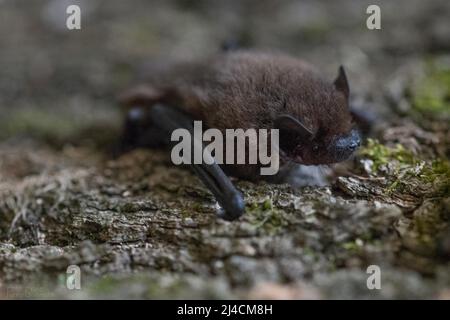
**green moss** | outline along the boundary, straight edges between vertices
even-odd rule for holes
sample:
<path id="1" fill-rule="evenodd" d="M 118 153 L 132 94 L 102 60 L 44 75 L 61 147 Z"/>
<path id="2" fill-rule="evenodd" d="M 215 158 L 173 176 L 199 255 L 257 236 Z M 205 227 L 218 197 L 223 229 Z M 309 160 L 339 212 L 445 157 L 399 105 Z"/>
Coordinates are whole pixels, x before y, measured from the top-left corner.
<path id="1" fill-rule="evenodd" d="M 261 203 L 251 203 L 247 208 L 246 213 L 246 217 L 250 224 L 256 227 L 255 228 L 263 230 L 265 234 L 269 234 L 271 235 L 278 234 L 282 228 L 288 225 L 288 221 L 285 219 L 284 214 L 285 214 L 282 210 L 274 209 L 271 199 L 267 199 Z"/>
<path id="2" fill-rule="evenodd" d="M 388 147 L 380 143 L 377 140 L 369 139 L 368 138 L 367 145 L 360 150 L 360 155 L 368 158 L 373 161 L 373 170 L 378 171 L 382 165 L 386 165 L 394 160 L 403 165 L 415 165 L 419 162 L 410 151 L 406 150 L 401 144 L 398 144 L 393 148 Z"/>
<path id="3" fill-rule="evenodd" d="M 105 276 L 100 279 L 95 281 L 91 281 L 87 289 L 90 295 L 111 298 L 117 298 L 122 296 L 125 291 L 130 298 L 149 299 L 169 299 L 180 299 L 189 296 L 195 299 L 201 296 L 212 299 L 218 299 L 223 298 L 220 292 L 215 291 L 213 286 L 204 288 L 202 292 L 191 294 L 192 283 L 186 278 L 174 276 L 165 278 L 159 273 L 149 274 L 139 273 L 130 275 L 111 275 Z"/>
<path id="4" fill-rule="evenodd" d="M 122 284 L 122 280 L 118 278 L 111 276 L 105 276 L 92 284 L 89 289 L 95 294 L 109 294 L 115 290 Z"/>
<path id="5" fill-rule="evenodd" d="M 426 254 L 432 254 L 438 245 L 439 237 L 436 236 L 439 235 L 448 227 L 447 211 L 443 202 L 438 199 L 434 199 L 425 203 L 414 213 L 412 226 L 409 234 L 411 238 L 417 241 L 417 246 L 422 248 L 422 252 Z"/>
<path id="6" fill-rule="evenodd" d="M 442 68 L 431 64 L 428 68 L 427 73 L 424 78 L 419 81 L 412 89 L 412 104 L 415 110 L 424 115 L 437 116 L 442 117 L 442 116 L 446 117 L 450 116 L 450 68 Z"/>
<path id="7" fill-rule="evenodd" d="M 446 195 L 450 195 L 450 164 L 448 160 L 444 159 L 425 160 L 415 156 L 409 151 L 399 144 L 392 148 L 381 144 L 377 141 L 372 139 L 368 139 L 367 145 L 361 149 L 360 155 L 373 161 L 372 174 L 380 176 L 381 175 L 385 176 L 391 184 L 386 188 L 387 193 L 398 192 L 405 192 L 412 191 L 416 186 L 423 187 L 428 184 L 430 187 L 428 191 L 435 196 Z M 387 173 L 380 170 L 389 163 L 391 170 Z"/>
<path id="8" fill-rule="evenodd" d="M 37 138 L 50 139 L 64 139 L 76 132 L 77 126 L 73 119 L 67 116 L 60 116 L 53 112 L 47 112 L 29 108 L 12 113 L 9 117 L 4 117 L 1 123 L 1 129 L 0 136 L 4 138 L 7 137 L 20 134 L 27 134 Z"/>
<path id="9" fill-rule="evenodd" d="M 271 199 L 266 199 L 263 204 L 263 210 L 269 210 L 273 209 L 273 205 Z"/>
<path id="10" fill-rule="evenodd" d="M 423 181 L 427 183 L 431 183 L 438 188 L 438 192 L 443 195 L 450 196 L 450 161 L 441 159 L 436 159 L 429 165 L 424 167 L 422 171 L 420 172 L 420 176 Z"/>
<path id="11" fill-rule="evenodd" d="M 299 37 L 307 41 L 313 42 L 317 42 L 323 40 L 328 34 L 330 30 L 331 30 L 330 25 L 325 22 L 320 22 L 313 24 L 306 26 L 305 26 L 300 30 L 299 31 Z"/>
<path id="12" fill-rule="evenodd" d="M 100 148 L 106 148 L 117 141 L 119 130 L 117 115 L 111 112 L 111 117 L 106 120 L 99 110 L 97 115 L 92 113 L 87 114 L 76 111 L 66 111 L 56 112 L 53 110 L 45 110 L 37 108 L 22 108 L 0 118 L 0 139 L 4 139 L 16 136 L 28 136 L 41 141 L 57 146 L 62 145 L 66 143 L 83 144 Z"/>
<path id="13" fill-rule="evenodd" d="M 342 244 L 342 246 L 345 250 L 352 251 L 358 251 L 362 248 L 354 241 L 350 241 L 352 242 L 347 242 Z"/>

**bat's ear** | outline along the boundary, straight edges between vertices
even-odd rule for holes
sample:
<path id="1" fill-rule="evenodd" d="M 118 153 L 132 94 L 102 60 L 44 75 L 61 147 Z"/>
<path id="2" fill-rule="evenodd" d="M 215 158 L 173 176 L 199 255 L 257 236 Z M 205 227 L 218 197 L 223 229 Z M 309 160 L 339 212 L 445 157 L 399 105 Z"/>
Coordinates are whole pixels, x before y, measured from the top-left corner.
<path id="1" fill-rule="evenodd" d="M 274 123 L 275 127 L 276 128 L 282 130 L 286 130 L 294 132 L 302 137 L 302 138 L 307 139 L 311 139 L 313 136 L 313 132 L 300 122 L 300 121 L 289 115 L 282 115 L 278 117 L 277 117 Z"/>
<path id="2" fill-rule="evenodd" d="M 349 97 L 349 86 L 346 74 L 342 65 L 339 68 L 338 75 L 334 82 L 334 85 L 337 90 L 343 93 L 346 99 L 350 98 Z"/>
<path id="3" fill-rule="evenodd" d="M 164 97 L 164 93 L 160 90 L 155 89 L 151 86 L 145 85 L 140 85 L 142 86 L 137 86 L 127 90 L 118 96 L 118 100 L 120 104 L 126 107 L 143 106 L 158 102 Z"/>

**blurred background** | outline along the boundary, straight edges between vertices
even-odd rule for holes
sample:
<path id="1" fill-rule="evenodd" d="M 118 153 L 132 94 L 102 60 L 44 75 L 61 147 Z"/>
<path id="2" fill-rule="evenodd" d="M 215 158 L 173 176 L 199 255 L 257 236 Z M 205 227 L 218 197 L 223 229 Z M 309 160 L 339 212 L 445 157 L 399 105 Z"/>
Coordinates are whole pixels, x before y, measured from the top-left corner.
<path id="1" fill-rule="evenodd" d="M 434 162 L 449 157 L 450 69 L 450 2 L 446 0 L 342 0 L 338 1 L 198 0 L 0 0 L 0 285 L 17 285 L 17 296 L 72 297 L 67 291 L 21 290 L 20 284 L 47 280 L 52 286 L 64 283 L 65 267 L 78 263 L 93 282 L 93 291 L 83 291 L 82 297 L 166 297 L 347 298 L 450 297 L 450 241 L 448 229 L 449 162 Z M 350 163 L 350 178 L 340 178 L 332 188 L 298 190 L 238 182 L 249 202 L 249 211 L 240 222 L 228 223 L 215 219 L 213 200 L 188 172 L 170 167 L 162 153 L 141 151 L 111 161 L 111 147 L 120 138 L 121 114 L 116 97 L 133 82 L 148 62 L 206 57 L 217 52 L 228 41 L 238 41 L 243 47 L 283 51 L 311 62 L 333 80 L 340 64 L 345 66 L 350 83 L 352 104 L 376 117 L 373 134 L 382 144 L 372 141 L 359 162 Z M 369 263 L 383 264 L 388 288 L 383 292 L 368 291 L 364 286 L 366 279 L 365 269 Z M 81 30 L 66 29 L 67 6 L 74 4 L 81 7 Z M 381 7 L 381 30 L 368 30 L 366 8 L 373 3 Z M 429 165 L 434 178 L 427 180 L 405 180 Z M 150 272 L 143 277 L 96 280 L 99 276 Z M 405 167 L 409 175 L 400 175 L 393 162 Z M 435 181 L 435 175 L 447 180 L 447 190 Z M 387 189 L 376 184 L 387 179 L 391 184 Z M 398 181 L 408 181 L 414 192 Z"/>
<path id="2" fill-rule="evenodd" d="M 353 95 L 375 101 L 396 69 L 414 59 L 423 59 L 430 55 L 449 51 L 450 6 L 446 0 L 420 1 L 294 1 L 290 0 L 274 1 L 218 1 L 194 0 L 146 1 L 134 0 L 130 2 L 94 0 L 90 1 L 62 0 L 11 1 L 3 0 L 0 4 L 0 38 L 1 54 L 0 107 L 2 111 L 2 128 L 0 136 L 16 134 L 31 126 L 47 127 L 44 122 L 58 119 L 55 130 L 61 129 L 59 138 L 69 134 L 74 125 L 85 126 L 103 120 L 110 123 L 116 110 L 115 97 L 128 85 L 144 63 L 158 59 L 200 58 L 217 52 L 225 41 L 237 41 L 245 47 L 275 49 L 301 57 L 314 64 L 333 80 L 340 64 L 344 64 L 348 71 Z M 82 29 L 71 31 L 66 28 L 66 7 L 71 4 L 79 5 L 82 12 Z M 368 30 L 366 26 L 366 9 L 371 3 L 381 6 L 382 30 Z"/>

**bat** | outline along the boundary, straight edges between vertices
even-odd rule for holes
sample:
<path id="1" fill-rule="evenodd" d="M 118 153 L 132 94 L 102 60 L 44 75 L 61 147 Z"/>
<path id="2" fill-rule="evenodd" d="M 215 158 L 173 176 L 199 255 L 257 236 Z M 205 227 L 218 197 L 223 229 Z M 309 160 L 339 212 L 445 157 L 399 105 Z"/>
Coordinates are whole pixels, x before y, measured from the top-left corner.
<path id="1" fill-rule="evenodd" d="M 293 162 L 305 165 L 331 164 L 347 160 L 360 145 L 361 137 L 355 125 L 349 105 L 349 85 L 343 66 L 339 68 L 337 78 L 333 81 L 327 80 L 311 65 L 300 59 L 280 53 L 262 52 L 247 50 L 234 50 L 220 53 L 206 60 L 177 63 L 160 72 L 152 72 L 138 85 L 124 92 L 119 99 L 126 112 L 122 145 L 125 150 L 136 147 L 160 147 L 168 143 L 170 132 L 177 128 L 192 130 L 192 121 L 201 120 L 205 126 L 223 131 L 230 128 L 278 129 L 281 166 Z M 241 194 L 233 185 L 227 175 L 254 181 L 261 179 L 260 170 L 261 164 L 220 165 L 214 164 L 191 165 L 194 171 L 213 194 L 223 209 L 222 218 L 233 220 L 242 215 L 245 209 L 245 203 Z"/>

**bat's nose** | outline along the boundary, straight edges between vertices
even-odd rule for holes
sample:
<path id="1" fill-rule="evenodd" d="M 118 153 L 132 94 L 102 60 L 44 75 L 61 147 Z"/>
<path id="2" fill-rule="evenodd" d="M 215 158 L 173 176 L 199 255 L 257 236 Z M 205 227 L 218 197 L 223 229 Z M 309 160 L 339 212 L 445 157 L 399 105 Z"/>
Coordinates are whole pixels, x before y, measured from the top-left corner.
<path id="1" fill-rule="evenodd" d="M 350 157 L 353 152 L 361 145 L 361 139 L 359 134 L 357 130 L 352 130 L 349 135 L 340 137 L 331 145 L 329 150 L 333 155 L 334 160 L 337 162 L 342 161 Z"/>
<path id="2" fill-rule="evenodd" d="M 352 150 L 353 151 L 357 149 L 361 144 L 361 140 L 359 136 L 354 137 L 351 141 L 350 141 L 348 145 L 348 149 Z"/>
<path id="3" fill-rule="evenodd" d="M 354 130 L 347 136 L 341 137 L 337 139 L 334 146 L 337 150 L 342 151 L 353 151 L 359 147 L 361 143 L 361 140 L 358 132 Z"/>

